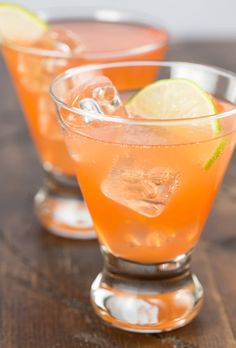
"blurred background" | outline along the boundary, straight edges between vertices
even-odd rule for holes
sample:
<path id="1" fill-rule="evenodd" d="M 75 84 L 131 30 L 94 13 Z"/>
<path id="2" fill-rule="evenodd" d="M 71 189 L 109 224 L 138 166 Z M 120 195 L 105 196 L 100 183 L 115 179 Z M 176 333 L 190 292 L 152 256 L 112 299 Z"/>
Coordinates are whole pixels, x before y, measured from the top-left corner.
<path id="1" fill-rule="evenodd" d="M 63 1 L 53 0 L 17 0 L 17 2 L 32 9 L 47 8 L 45 7 L 56 6 L 60 7 L 63 3 L 67 6 L 79 5 L 82 6 L 95 6 L 109 8 L 132 10 L 136 10 L 151 15 L 158 20 L 169 30 L 173 41 L 186 40 L 232 40 L 236 39 L 236 21 L 235 17 L 236 11 L 236 0 L 179 0 L 164 0 L 160 1 L 156 0 L 147 0 L 143 1 L 137 0 L 121 0 L 117 1 L 105 0 L 88 0 L 84 1 L 72 0 Z M 11 2 L 6 0 L 4 2 Z"/>

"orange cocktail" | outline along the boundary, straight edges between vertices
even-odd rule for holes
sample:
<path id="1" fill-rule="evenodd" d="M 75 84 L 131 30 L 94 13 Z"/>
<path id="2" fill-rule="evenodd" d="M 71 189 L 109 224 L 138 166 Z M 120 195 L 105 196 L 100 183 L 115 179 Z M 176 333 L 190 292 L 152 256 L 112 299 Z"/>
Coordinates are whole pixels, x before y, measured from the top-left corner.
<path id="1" fill-rule="evenodd" d="M 78 135 L 75 144 L 79 150 L 79 154 L 73 153 L 76 172 L 90 209 L 99 238 L 105 249 L 117 257 L 140 263 L 158 263 L 173 259 L 193 248 L 198 240 L 210 208 L 233 150 L 235 141 L 235 134 L 228 135 L 226 147 L 210 170 L 203 170 L 203 165 L 219 143 L 219 138 L 197 143 L 202 136 L 201 131 L 191 135 L 192 143 L 181 143 L 175 144 L 175 135 L 171 138 L 172 144 L 156 143 L 150 144 L 151 131 L 143 129 L 137 130 L 141 144 L 134 144 L 127 134 L 119 134 L 120 128 L 117 132 L 117 138 L 122 137 L 122 141 L 113 142 L 115 131 L 101 138 L 99 131 L 94 130 L 93 137 Z M 176 137 L 176 143 L 181 141 Z"/>
<path id="2" fill-rule="evenodd" d="M 236 76 L 223 70 L 187 63 L 138 61 L 75 68 L 58 77 L 51 86 L 51 93 L 58 106 L 60 121 L 70 153 L 75 162 L 75 169 L 94 222 L 104 257 L 105 266 L 92 285 L 91 294 L 92 303 L 96 311 L 104 320 L 122 329 L 140 332 L 160 332 L 183 326 L 195 317 L 202 305 L 203 289 L 197 278 L 190 270 L 190 255 L 199 238 L 213 201 L 234 149 L 236 138 Z M 152 81 L 145 82 L 152 76 Z M 128 75 L 129 80 L 125 89 Z"/>
<path id="3" fill-rule="evenodd" d="M 2 49 L 19 96 L 27 121 L 47 178 L 46 184 L 36 197 L 36 211 L 41 223 L 54 233 L 64 236 L 76 238 L 89 238 L 94 236 L 92 223 L 81 195 L 78 191 L 74 177 L 74 165 L 66 150 L 61 131 L 57 123 L 55 108 L 49 97 L 48 90 L 52 78 L 70 67 L 97 62 L 106 62 L 139 59 L 162 59 L 166 50 L 167 36 L 166 32 L 151 25 L 144 24 L 135 18 L 126 14 L 113 11 L 95 11 L 91 13 L 85 13 L 79 8 L 69 10 L 67 8 L 64 15 L 63 9 L 52 9 L 46 15 L 51 18 L 48 31 L 36 42 L 29 44 L 20 41 L 13 44 L 5 44 Z M 78 11 L 78 18 L 73 14 Z"/>

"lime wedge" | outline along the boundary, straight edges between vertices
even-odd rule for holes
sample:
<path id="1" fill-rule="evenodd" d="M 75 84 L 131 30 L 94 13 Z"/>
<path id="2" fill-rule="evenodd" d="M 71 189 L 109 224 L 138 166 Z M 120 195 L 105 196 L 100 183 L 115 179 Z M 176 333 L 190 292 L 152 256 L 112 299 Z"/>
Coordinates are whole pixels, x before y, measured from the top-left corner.
<path id="1" fill-rule="evenodd" d="M 128 103 L 128 107 L 131 112 L 145 118 L 175 119 L 188 118 L 192 118 L 216 113 L 216 108 L 211 96 L 193 81 L 187 79 L 177 78 L 171 79 L 162 79 L 144 88 L 131 99 Z"/>
<path id="2" fill-rule="evenodd" d="M 162 79 L 144 88 L 128 101 L 126 105 L 129 112 L 142 118 L 159 119 L 175 119 L 192 118 L 216 114 L 217 112 L 217 108 L 212 97 L 199 86 L 198 84 L 191 80 L 180 78 L 175 78 L 171 79 Z M 207 170 L 211 167 L 222 152 L 226 143 L 226 137 L 220 140 L 219 144 L 213 152 L 208 160 L 203 164 L 203 168 Z M 219 120 L 213 120 L 211 123 L 211 131 L 213 136 L 220 136 L 221 132 L 221 125 Z"/>
<path id="3" fill-rule="evenodd" d="M 19 5 L 14 4 L 0 3 L 0 42 L 5 41 L 17 43 L 25 43 L 29 44 L 39 39 L 44 32 L 48 28 L 48 24 L 41 19 L 35 14 L 31 12 L 23 7 Z"/>

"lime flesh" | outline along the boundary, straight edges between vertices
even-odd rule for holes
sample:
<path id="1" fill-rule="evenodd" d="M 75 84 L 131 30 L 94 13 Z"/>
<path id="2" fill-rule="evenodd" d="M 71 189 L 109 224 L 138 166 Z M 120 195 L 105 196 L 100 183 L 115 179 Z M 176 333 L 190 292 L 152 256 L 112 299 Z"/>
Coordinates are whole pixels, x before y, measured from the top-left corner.
<path id="1" fill-rule="evenodd" d="M 4 41 L 9 42 L 17 43 L 22 42 L 30 44 L 40 38 L 44 32 L 48 29 L 48 24 L 40 18 L 34 13 L 30 11 L 19 5 L 13 4 L 4 3 L 0 3 L 0 42 Z"/>
<path id="2" fill-rule="evenodd" d="M 128 101 L 127 106 L 128 110 L 134 115 L 137 115 L 143 118 L 167 120 L 170 119 L 177 119 L 192 118 L 216 114 L 217 110 L 216 106 L 211 96 L 201 88 L 198 84 L 191 80 L 179 78 L 174 78 L 172 79 L 162 79 L 144 88 Z M 223 151 L 226 143 L 226 138 L 222 138 L 219 143 L 208 160 L 203 165 L 203 167 L 206 171 L 209 170 Z M 213 137 L 220 136 L 222 131 L 220 121 L 216 119 L 210 122 Z"/>
<path id="3" fill-rule="evenodd" d="M 191 80 L 179 78 L 175 78 L 171 79 L 162 79 L 146 87 L 139 92 L 128 102 L 128 106 L 132 113 L 140 116 L 144 118 L 172 119 L 191 118 L 214 114 L 216 113 L 215 105 L 211 97 L 199 86 Z"/>

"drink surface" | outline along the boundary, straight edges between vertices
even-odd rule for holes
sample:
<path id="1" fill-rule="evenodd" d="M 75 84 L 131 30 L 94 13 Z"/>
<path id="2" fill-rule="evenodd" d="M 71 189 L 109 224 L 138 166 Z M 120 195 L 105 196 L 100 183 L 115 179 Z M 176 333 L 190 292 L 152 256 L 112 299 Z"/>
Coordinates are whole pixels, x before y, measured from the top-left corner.
<path id="1" fill-rule="evenodd" d="M 71 67 L 83 64 L 114 60 L 109 54 L 120 51 L 120 54 L 117 60 L 131 59 L 162 59 L 164 54 L 165 48 L 166 33 L 157 29 L 140 25 L 127 24 L 123 23 L 118 24 L 89 21 L 77 21 L 53 22 L 50 29 L 58 28 L 62 31 L 67 29 L 78 35 L 84 47 L 83 55 L 75 55 L 71 54 L 68 58 L 58 58 L 41 55 L 32 54 L 5 46 L 3 49 L 5 57 L 18 92 L 27 120 L 28 124 L 37 147 L 38 152 L 45 167 L 65 175 L 74 175 L 74 170 L 73 163 L 67 152 L 61 131 L 57 123 L 55 108 L 48 93 L 48 89 L 51 81 L 58 74 Z M 156 47 L 149 51 L 143 52 L 133 52 L 124 56 L 123 50 L 135 48 L 145 45 L 157 43 Z M 99 58 L 91 55 L 104 53 L 104 56 Z"/>
<path id="2" fill-rule="evenodd" d="M 142 263 L 156 263 L 171 260 L 193 248 L 199 237 L 234 147 L 235 141 L 235 133 L 225 135 L 226 142 L 221 154 L 215 161 L 209 169 L 203 167 L 222 140 L 222 136 L 205 139 L 207 126 L 197 127 L 193 124 L 188 127 L 170 129 L 151 126 L 126 126 L 113 123 L 100 125 L 94 121 L 90 124 L 81 126 L 75 136 L 67 139 L 76 164 L 76 172 L 93 219 L 99 239 L 104 247 L 114 255 L 121 258 Z M 231 109 L 232 105 L 218 101 L 218 108 L 222 111 Z M 226 121 L 221 123 L 222 129 L 230 128 Z"/>
<path id="3" fill-rule="evenodd" d="M 147 45 L 154 45 L 160 42 L 160 46 L 162 46 L 166 39 L 166 34 L 164 31 L 148 26 L 144 26 L 136 24 L 120 23 L 113 23 L 89 21 L 77 21 L 59 22 L 51 25 L 52 28 L 60 26 L 61 28 L 70 30 L 79 36 L 82 42 L 86 43 L 86 52 L 92 53 L 114 52 L 119 51 L 130 50 Z"/>

